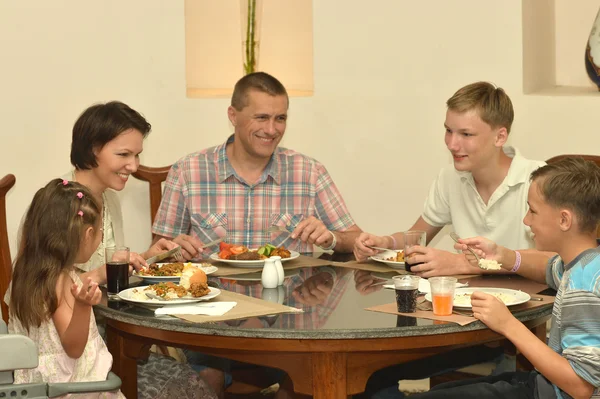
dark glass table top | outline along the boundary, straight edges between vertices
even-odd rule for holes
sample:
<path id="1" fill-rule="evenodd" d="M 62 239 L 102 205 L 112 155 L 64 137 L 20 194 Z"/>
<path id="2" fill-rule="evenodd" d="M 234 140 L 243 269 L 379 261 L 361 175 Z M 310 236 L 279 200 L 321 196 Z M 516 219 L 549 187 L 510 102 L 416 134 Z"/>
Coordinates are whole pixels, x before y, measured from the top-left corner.
<path id="1" fill-rule="evenodd" d="M 273 289 L 263 289 L 260 279 L 260 273 L 223 277 L 208 276 L 210 286 L 302 309 L 304 313 L 286 313 L 241 320 L 234 320 L 212 323 L 192 323 L 173 316 L 155 316 L 153 310 L 124 301 L 108 299 L 105 294 L 102 302 L 95 307 L 95 313 L 104 317 L 137 325 L 173 331 L 230 336 L 281 338 L 341 339 L 346 338 L 378 338 L 453 333 L 487 328 L 479 321 L 463 327 L 455 323 L 395 315 L 364 310 L 365 308 L 395 302 L 395 291 L 383 288 L 382 283 L 396 274 L 359 271 L 352 268 L 329 265 L 317 267 L 309 267 L 287 270 L 284 285 Z M 519 319 L 525 321 L 549 315 L 551 311 L 551 305 L 519 312 L 514 315 Z M 487 286 L 494 286 L 494 282 L 503 279 L 503 286 L 511 279 L 517 282 L 524 280 L 517 276 L 489 276 L 478 279 L 489 279 Z M 355 283 L 356 273 L 372 275 L 374 283 L 366 286 Z M 322 254 L 336 261 L 343 261 L 351 257 Z M 140 284 L 141 280 L 132 278 L 132 284 Z M 537 292 L 538 287 L 533 285 L 531 289 Z M 539 285 L 539 292 L 546 287 Z"/>

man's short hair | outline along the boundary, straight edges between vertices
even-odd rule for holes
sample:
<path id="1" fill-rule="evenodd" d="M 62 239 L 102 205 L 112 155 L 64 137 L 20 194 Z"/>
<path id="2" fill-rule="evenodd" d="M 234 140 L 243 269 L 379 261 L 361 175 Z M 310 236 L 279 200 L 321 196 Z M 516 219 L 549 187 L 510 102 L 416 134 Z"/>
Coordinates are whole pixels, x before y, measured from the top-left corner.
<path id="1" fill-rule="evenodd" d="M 79 170 L 91 169 L 98 166 L 94 150 L 99 150 L 109 142 L 125 131 L 131 129 L 137 130 L 142 134 L 144 138 L 150 133 L 151 126 L 142 115 L 125 104 L 117 101 L 113 101 L 103 104 L 99 104 L 91 106 L 82 113 L 75 123 L 73 129 L 71 149 L 70 157 L 72 165 Z"/>
<path id="2" fill-rule="evenodd" d="M 497 87 L 489 82 L 476 82 L 463 87 L 456 92 L 446 103 L 449 110 L 461 113 L 476 110 L 479 116 L 482 120 L 493 128 L 505 127 L 509 134 L 514 118 L 514 112 L 512 103 L 509 97 L 502 88 Z"/>
<path id="3" fill-rule="evenodd" d="M 591 161 L 587 161 L 580 157 L 569 157 L 554 163 L 548 164 L 532 172 L 531 180 L 536 182 L 539 191 L 546 202 L 553 207 L 570 209 L 576 215 L 581 232 L 591 232 L 596 230 L 600 221 L 600 167 Z"/>
<path id="4" fill-rule="evenodd" d="M 248 105 L 248 93 L 252 90 L 254 90 L 268 94 L 272 96 L 285 96 L 289 105 L 289 100 L 287 92 L 282 83 L 274 77 L 264 72 L 257 72 L 246 75 L 237 82 L 235 86 L 231 101 L 231 106 L 240 112 L 244 107 Z"/>

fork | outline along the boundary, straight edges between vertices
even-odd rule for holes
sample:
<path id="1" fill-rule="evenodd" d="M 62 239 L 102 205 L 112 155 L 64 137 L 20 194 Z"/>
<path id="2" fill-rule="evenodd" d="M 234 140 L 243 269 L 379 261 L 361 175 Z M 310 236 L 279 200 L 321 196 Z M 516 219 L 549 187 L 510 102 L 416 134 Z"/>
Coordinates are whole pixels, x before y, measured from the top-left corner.
<path id="1" fill-rule="evenodd" d="M 460 243 L 457 241 L 461 238 L 454 232 L 451 232 L 450 235 L 450 236 L 456 243 Z M 477 261 L 479 263 L 481 259 L 468 245 L 467 248 L 471 254 L 473 254 Z"/>
<path id="2" fill-rule="evenodd" d="M 283 226 L 274 225 L 272 226 L 263 231 L 266 232 L 270 233 L 273 232 L 283 232 L 288 234 L 292 234 Z"/>

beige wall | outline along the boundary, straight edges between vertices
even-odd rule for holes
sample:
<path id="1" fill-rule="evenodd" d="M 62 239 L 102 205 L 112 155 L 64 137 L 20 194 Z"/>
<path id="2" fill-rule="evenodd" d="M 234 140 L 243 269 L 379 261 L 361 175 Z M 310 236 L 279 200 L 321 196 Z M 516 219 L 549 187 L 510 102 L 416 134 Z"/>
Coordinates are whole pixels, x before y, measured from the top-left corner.
<path id="1" fill-rule="evenodd" d="M 348 1 L 314 0 L 314 54 L 315 96 L 292 99 L 288 131 L 283 144 L 322 160 L 334 177 L 360 227 L 381 234 L 409 227 L 419 215 L 428 187 L 438 170 L 450 161 L 443 143 L 444 102 L 458 87 L 476 80 L 490 80 L 505 88 L 513 99 L 517 113 L 511 140 L 526 157 L 544 159 L 559 153 L 599 153 L 600 99 L 593 96 L 531 96 L 522 94 L 521 1 L 461 0 L 398 0 Z M 111 0 L 103 1 L 55 0 L 51 2 L 0 0 L 0 111 L 2 152 L 0 174 L 14 173 L 18 182 L 8 196 L 9 237 L 14 255 L 17 225 L 36 188 L 69 169 L 70 128 L 80 112 L 93 102 L 120 99 L 143 113 L 153 125 L 153 132 L 146 141 L 142 163 L 155 166 L 169 164 L 190 151 L 221 143 L 232 130 L 226 118 L 227 99 L 186 99 L 185 92 L 184 27 L 183 0 Z M 134 250 L 143 250 L 150 240 L 147 192 L 142 184 L 132 180 L 122 193 L 127 241 Z M 584 40 L 573 43 L 581 52 L 572 62 L 582 67 Z"/>

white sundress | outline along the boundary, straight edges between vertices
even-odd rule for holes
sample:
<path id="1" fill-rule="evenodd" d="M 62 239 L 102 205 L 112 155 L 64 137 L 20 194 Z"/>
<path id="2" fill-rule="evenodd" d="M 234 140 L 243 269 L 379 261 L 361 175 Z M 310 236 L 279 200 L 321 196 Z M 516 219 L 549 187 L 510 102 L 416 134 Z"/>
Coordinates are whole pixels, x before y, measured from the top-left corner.
<path id="1" fill-rule="evenodd" d="M 45 321 L 38 327 L 31 327 L 28 333 L 17 318 L 11 317 L 8 324 L 9 333 L 25 335 L 32 339 L 38 347 L 39 366 L 33 369 L 18 370 L 14 372 L 15 384 L 47 382 L 51 383 L 100 381 L 105 380 L 112 366 L 113 359 L 98 331 L 93 311 L 90 317 L 88 340 L 82 356 L 77 359 L 70 358 L 66 353 L 61 343 L 59 335 L 51 318 Z M 70 398 L 126 398 L 119 390 L 118 392 L 65 395 Z M 73 281 L 81 288 L 82 283 L 76 272 L 71 272 L 70 275 Z"/>

